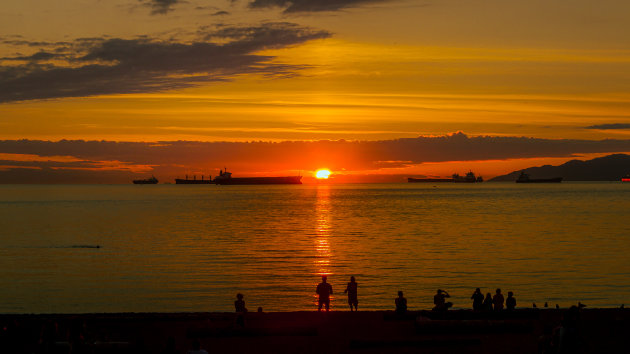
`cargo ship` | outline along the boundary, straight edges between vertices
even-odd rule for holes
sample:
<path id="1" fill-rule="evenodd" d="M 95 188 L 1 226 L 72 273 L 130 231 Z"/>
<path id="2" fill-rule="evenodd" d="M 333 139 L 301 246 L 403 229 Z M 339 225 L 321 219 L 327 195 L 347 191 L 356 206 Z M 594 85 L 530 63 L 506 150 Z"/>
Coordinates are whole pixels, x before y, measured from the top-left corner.
<path id="1" fill-rule="evenodd" d="M 474 183 L 483 182 L 483 178 L 481 176 L 477 176 L 471 171 L 464 176 L 461 176 L 457 173 L 452 175 L 452 178 L 416 178 L 408 177 L 408 183 L 425 183 L 440 182 L 463 183 Z"/>
<path id="2" fill-rule="evenodd" d="M 522 171 L 518 178 L 515 182 L 518 183 L 559 183 L 561 182 L 563 178 L 561 177 L 548 178 L 540 179 L 535 179 L 528 177 L 530 176 L 523 171 Z"/>
<path id="3" fill-rule="evenodd" d="M 453 177 L 453 182 L 460 183 L 476 183 L 483 182 L 483 178 L 480 176 L 476 177 L 474 173 L 470 170 L 464 177 L 460 176 L 457 174 L 453 174 L 452 179 Z"/>
<path id="4" fill-rule="evenodd" d="M 216 176 L 213 181 L 215 184 L 224 185 L 257 185 L 280 184 L 302 184 L 301 180 L 302 176 L 295 176 L 273 177 L 232 177 L 232 173 L 227 171 L 227 168 L 225 171 L 221 170 L 219 176 Z"/>
<path id="5" fill-rule="evenodd" d="M 627 174 L 623 177 L 622 177 L 621 181 L 624 182 L 630 182 L 630 174 Z"/>
<path id="6" fill-rule="evenodd" d="M 196 180 L 196 176 L 193 176 L 193 179 L 189 179 L 187 174 L 185 179 L 178 179 L 180 178 L 175 179 L 175 183 L 178 184 L 212 184 L 213 182 L 210 176 L 207 177 L 209 178 L 204 180 L 204 176 L 202 175 L 200 180 Z"/>
<path id="7" fill-rule="evenodd" d="M 133 184 L 157 184 L 158 182 L 158 181 L 153 175 L 151 178 L 143 179 L 133 180 Z"/>

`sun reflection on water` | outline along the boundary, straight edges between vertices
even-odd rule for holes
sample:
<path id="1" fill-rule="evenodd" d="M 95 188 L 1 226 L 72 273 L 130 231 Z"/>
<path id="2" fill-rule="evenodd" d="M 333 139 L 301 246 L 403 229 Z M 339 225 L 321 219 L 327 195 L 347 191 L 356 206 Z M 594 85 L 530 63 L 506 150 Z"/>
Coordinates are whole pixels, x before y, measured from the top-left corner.
<path id="1" fill-rule="evenodd" d="M 316 225 L 315 252 L 316 250 L 315 267 L 318 275 L 332 275 L 330 264 L 331 259 L 330 240 L 330 219 L 331 215 L 330 204 L 330 189 L 328 185 L 323 185 L 318 187 L 317 192 L 317 199 L 315 207 L 316 217 Z"/>

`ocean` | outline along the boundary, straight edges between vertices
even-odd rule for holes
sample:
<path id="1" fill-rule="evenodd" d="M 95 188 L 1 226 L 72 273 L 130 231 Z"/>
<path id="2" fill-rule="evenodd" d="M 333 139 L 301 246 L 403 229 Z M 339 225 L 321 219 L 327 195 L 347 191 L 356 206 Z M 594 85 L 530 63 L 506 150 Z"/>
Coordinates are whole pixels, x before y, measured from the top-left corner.
<path id="1" fill-rule="evenodd" d="M 630 183 L 571 183 L 526 185 L 512 183 L 440 184 L 384 184 L 241 186 L 187 185 L 0 185 L 0 313 L 65 313 L 218 311 L 233 312 L 236 293 L 242 293 L 249 310 L 279 311 L 316 310 L 315 287 L 324 273 L 333 287 L 332 310 L 348 310 L 347 300 L 343 292 L 350 276 L 355 276 L 359 285 L 359 310 L 393 309 L 397 291 L 403 290 L 411 310 L 430 309 L 437 288 L 449 291 L 455 308 L 471 308 L 470 297 L 476 287 L 493 294 L 496 288 L 514 292 L 518 307 L 531 307 L 534 302 L 541 308 L 544 302 L 565 308 L 580 301 L 590 307 L 616 307 L 630 302 Z"/>

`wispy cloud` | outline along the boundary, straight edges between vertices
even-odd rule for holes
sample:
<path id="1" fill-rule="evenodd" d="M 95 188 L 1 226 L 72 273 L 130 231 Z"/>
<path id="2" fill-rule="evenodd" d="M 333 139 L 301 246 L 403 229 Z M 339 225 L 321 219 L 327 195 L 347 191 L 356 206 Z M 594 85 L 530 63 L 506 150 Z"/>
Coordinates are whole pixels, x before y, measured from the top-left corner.
<path id="1" fill-rule="evenodd" d="M 190 42 L 167 41 L 145 37 L 130 39 L 104 37 L 77 39 L 69 45 L 65 44 L 27 56 L 21 55 L 1 59 L 7 62 L 20 62 L 15 65 L 0 66 L 0 103 L 25 100 L 99 95 L 103 94 L 156 92 L 193 86 L 208 82 L 229 80 L 238 74 L 255 73 L 273 77 L 293 76 L 305 66 L 271 63 L 273 57 L 256 53 L 262 50 L 285 47 L 331 36 L 329 32 L 303 27 L 289 23 L 267 23 L 256 26 L 240 27 L 225 26 L 201 28 L 198 34 L 202 39 Z"/>
<path id="2" fill-rule="evenodd" d="M 277 7 L 284 8 L 285 13 L 313 12 L 332 11 L 336 11 L 347 8 L 360 6 L 373 3 L 378 3 L 391 2 L 391 0 L 254 0 L 249 3 L 250 8 L 264 8 Z"/>
<path id="3" fill-rule="evenodd" d="M 612 123 L 608 124 L 605 124 L 593 125 L 585 127 L 586 129 L 607 130 L 617 130 L 630 129 L 630 124 L 626 123 Z"/>

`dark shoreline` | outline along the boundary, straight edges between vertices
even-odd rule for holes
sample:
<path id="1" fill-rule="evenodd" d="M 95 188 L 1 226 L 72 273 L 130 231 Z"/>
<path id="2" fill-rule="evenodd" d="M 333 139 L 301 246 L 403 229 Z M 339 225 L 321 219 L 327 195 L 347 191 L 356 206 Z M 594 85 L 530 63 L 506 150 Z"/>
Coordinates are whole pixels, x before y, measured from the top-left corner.
<path id="1" fill-rule="evenodd" d="M 239 325 L 238 315 L 234 313 L 205 312 L 187 313 L 103 313 L 81 314 L 1 314 L 2 338 L 2 352 L 13 353 L 68 353 L 72 346 L 74 353 L 160 353 L 166 348 L 168 337 L 173 338 L 180 353 L 186 353 L 195 338 L 210 353 L 381 353 L 385 352 L 462 353 L 536 353 L 541 335 L 560 325 L 565 309 L 518 309 L 512 312 L 490 313 L 477 313 L 470 310 L 455 310 L 440 314 L 429 311 L 410 311 L 404 316 L 398 316 L 392 311 L 335 311 L 319 313 L 315 311 L 254 313 L 246 314 L 243 326 Z M 581 345 L 585 353 L 623 352 L 628 349 L 627 337 L 630 332 L 630 309 L 584 309 L 580 311 L 579 329 Z"/>

